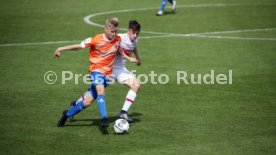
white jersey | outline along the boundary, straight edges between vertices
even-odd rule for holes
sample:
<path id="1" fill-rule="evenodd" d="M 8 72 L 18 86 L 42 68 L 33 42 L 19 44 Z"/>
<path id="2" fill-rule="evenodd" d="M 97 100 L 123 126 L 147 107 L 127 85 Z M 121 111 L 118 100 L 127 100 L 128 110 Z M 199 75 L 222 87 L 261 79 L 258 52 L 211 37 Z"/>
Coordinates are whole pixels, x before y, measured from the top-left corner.
<path id="1" fill-rule="evenodd" d="M 130 56 L 131 54 L 134 50 L 137 45 L 138 41 L 137 37 L 132 43 L 131 40 L 129 38 L 128 34 L 126 33 L 122 34 L 118 34 L 121 38 L 121 45 L 120 43 L 121 48 L 120 52 L 122 53 L 123 51 L 126 55 Z M 117 55 L 119 56 L 116 56 L 115 61 L 113 65 L 114 70 L 116 68 L 125 68 L 125 66 L 127 61 L 128 60 L 121 55 Z"/>

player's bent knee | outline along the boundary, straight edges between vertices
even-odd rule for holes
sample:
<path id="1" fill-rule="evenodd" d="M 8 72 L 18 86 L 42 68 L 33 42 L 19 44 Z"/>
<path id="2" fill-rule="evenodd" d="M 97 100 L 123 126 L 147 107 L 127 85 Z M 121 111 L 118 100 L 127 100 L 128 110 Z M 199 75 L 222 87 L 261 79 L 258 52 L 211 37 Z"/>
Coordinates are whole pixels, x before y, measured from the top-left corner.
<path id="1" fill-rule="evenodd" d="M 134 88 L 138 91 L 140 87 L 140 83 L 138 81 L 134 84 Z"/>
<path id="2" fill-rule="evenodd" d="M 85 96 L 84 103 L 86 107 L 91 105 L 92 104 L 94 100 L 91 94 L 89 94 Z"/>
<path id="3" fill-rule="evenodd" d="M 105 93 L 105 89 L 104 85 L 98 85 L 96 86 L 97 94 L 100 95 L 104 95 Z"/>
<path id="4" fill-rule="evenodd" d="M 136 85 L 137 89 L 139 89 L 140 88 L 140 84 L 139 80 L 137 80 Z"/>
<path id="5" fill-rule="evenodd" d="M 138 92 L 138 91 L 140 87 L 140 82 L 139 82 L 136 78 L 132 80 L 134 81 L 130 84 L 130 88 L 136 92 Z"/>

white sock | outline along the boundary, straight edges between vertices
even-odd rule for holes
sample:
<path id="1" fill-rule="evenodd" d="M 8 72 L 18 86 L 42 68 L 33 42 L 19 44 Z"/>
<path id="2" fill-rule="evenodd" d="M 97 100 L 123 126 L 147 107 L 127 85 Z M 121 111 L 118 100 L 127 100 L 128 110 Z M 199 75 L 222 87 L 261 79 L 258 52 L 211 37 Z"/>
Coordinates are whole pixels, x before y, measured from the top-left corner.
<path id="1" fill-rule="evenodd" d="M 172 8 L 174 11 L 176 4 L 176 0 L 173 0 Z"/>
<path id="2" fill-rule="evenodd" d="M 127 111 L 128 111 L 135 99 L 137 95 L 136 92 L 135 92 L 131 90 L 129 90 L 127 94 L 126 99 L 123 106 L 122 110 Z"/>

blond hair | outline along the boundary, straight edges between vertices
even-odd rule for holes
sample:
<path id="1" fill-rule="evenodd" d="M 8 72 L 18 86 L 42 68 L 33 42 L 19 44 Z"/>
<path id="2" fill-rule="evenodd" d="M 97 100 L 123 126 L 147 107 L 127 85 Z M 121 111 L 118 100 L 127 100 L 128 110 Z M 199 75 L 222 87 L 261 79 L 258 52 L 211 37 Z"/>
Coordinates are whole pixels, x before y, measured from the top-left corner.
<path id="1" fill-rule="evenodd" d="M 117 29 L 118 28 L 120 23 L 118 18 L 110 18 L 108 19 L 107 19 L 105 23 L 105 27 L 113 28 Z"/>

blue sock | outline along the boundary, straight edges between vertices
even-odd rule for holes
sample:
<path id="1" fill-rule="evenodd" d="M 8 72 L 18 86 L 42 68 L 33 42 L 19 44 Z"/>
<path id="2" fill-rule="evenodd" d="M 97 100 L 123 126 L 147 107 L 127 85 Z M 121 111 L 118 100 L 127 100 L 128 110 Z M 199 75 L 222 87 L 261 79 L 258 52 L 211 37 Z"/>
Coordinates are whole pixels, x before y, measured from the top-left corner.
<path id="1" fill-rule="evenodd" d="M 167 1 L 168 0 L 162 0 L 161 6 L 160 7 L 160 11 L 162 11 L 163 12 L 165 8 Z"/>
<path id="2" fill-rule="evenodd" d="M 104 95 L 98 95 L 97 99 L 97 103 L 101 118 L 101 119 L 106 118 L 107 118 L 106 104 Z"/>
<path id="3" fill-rule="evenodd" d="M 66 112 L 67 117 L 72 117 L 77 114 L 82 110 L 86 108 L 84 105 L 83 101 L 84 100 L 80 99 L 76 102 L 76 105 L 75 106 L 71 106 L 71 107 L 67 113 Z"/>

